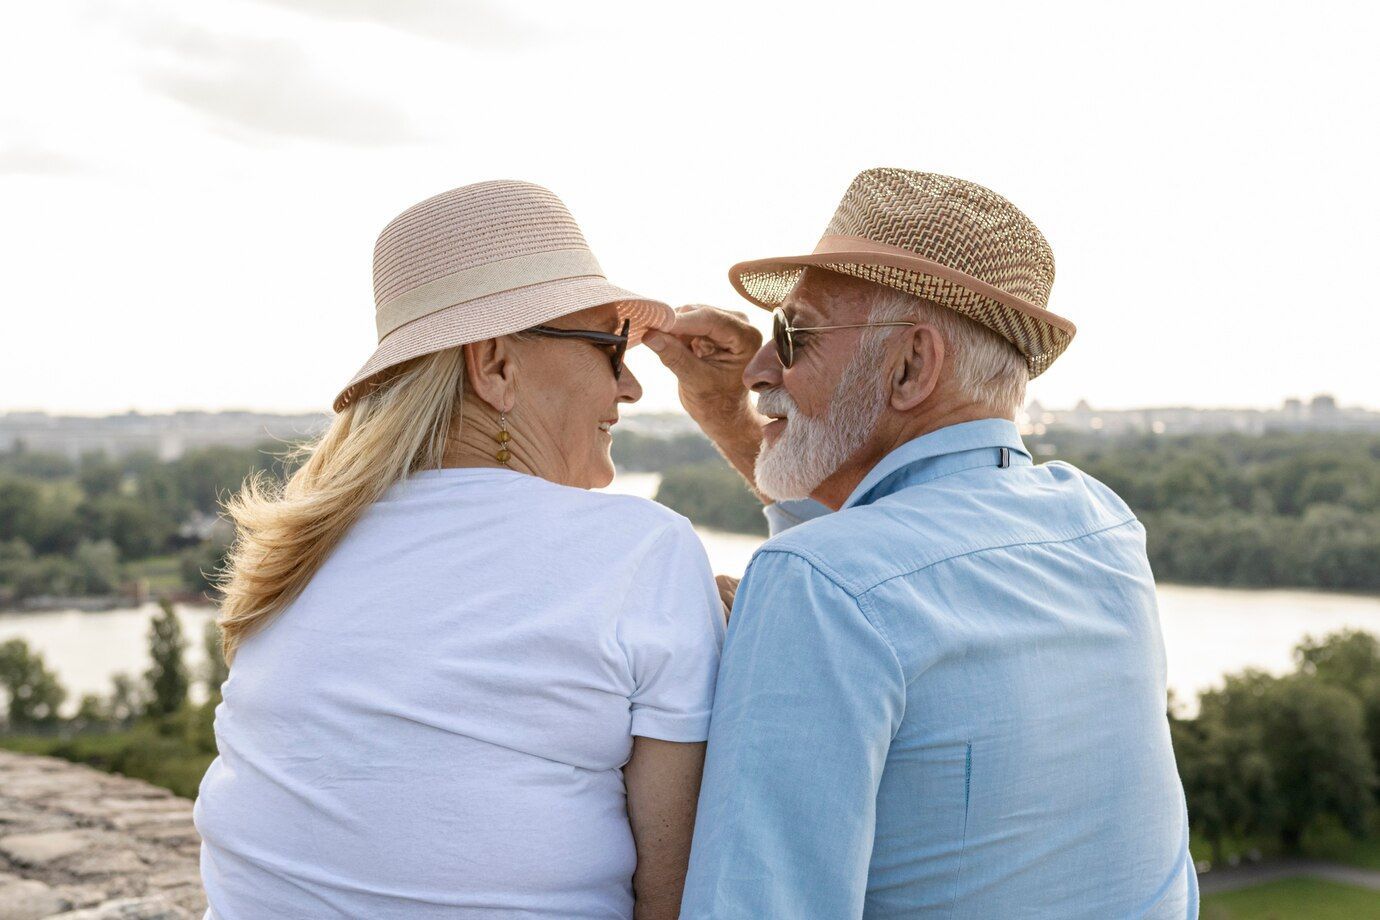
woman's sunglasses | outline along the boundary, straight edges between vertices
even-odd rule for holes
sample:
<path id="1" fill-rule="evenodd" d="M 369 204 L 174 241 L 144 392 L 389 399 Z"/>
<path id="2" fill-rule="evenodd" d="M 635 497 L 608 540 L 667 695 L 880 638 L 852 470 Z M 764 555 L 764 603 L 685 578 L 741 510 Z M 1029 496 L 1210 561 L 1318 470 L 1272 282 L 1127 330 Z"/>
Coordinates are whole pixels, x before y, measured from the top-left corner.
<path id="1" fill-rule="evenodd" d="M 623 359 L 627 348 L 630 319 L 625 319 L 618 334 L 591 330 L 569 329 L 546 326 L 532 327 L 525 331 L 535 334 L 553 338 L 583 340 L 603 346 L 612 346 L 611 361 L 615 380 L 620 379 L 623 366 Z"/>
<path id="2" fill-rule="evenodd" d="M 793 327 L 784 310 L 779 307 L 773 310 L 773 338 L 779 360 L 783 368 L 790 369 L 795 361 L 796 342 L 793 334 L 799 332 L 816 332 L 842 329 L 899 326 L 915 326 L 917 322 L 903 321 L 810 327 Z"/>

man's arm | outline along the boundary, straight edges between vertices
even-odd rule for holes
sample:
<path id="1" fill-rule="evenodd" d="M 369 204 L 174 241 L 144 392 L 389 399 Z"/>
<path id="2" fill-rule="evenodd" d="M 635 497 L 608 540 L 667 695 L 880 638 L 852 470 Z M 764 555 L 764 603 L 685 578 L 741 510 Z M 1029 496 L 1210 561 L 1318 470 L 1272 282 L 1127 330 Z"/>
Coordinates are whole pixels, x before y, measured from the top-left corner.
<path id="1" fill-rule="evenodd" d="M 749 324 L 745 315 L 705 306 L 679 307 L 673 326 L 661 331 L 648 331 L 643 340 L 678 378 L 680 400 L 686 411 L 755 492 L 754 468 L 765 421 L 755 410 L 743 381 L 744 370 L 763 342 L 761 333 Z"/>
<path id="2" fill-rule="evenodd" d="M 682 917 L 727 920 L 770 917 L 835 918 L 861 917 L 874 838 L 876 797 L 889 747 L 904 712 L 905 681 L 894 651 L 851 596 L 802 557 L 770 549 L 758 554 L 742 582 L 720 669 Z"/>
<path id="3" fill-rule="evenodd" d="M 678 378 L 680 400 L 686 411 L 762 501 L 772 536 L 808 519 L 830 512 L 826 506 L 809 499 L 774 504 L 755 488 L 755 462 L 760 448 L 764 418 L 755 411 L 743 380 L 744 369 L 762 344 L 762 336 L 742 314 L 705 306 L 688 306 L 678 309 L 674 325 L 664 330 L 647 332 L 643 340 Z"/>

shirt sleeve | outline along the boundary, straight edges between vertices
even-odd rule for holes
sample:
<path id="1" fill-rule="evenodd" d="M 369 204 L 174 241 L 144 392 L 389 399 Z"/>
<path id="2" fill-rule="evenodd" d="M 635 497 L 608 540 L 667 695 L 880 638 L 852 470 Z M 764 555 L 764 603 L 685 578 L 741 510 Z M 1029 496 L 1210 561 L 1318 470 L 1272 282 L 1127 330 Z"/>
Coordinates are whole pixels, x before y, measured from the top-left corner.
<path id="1" fill-rule="evenodd" d="M 828 507 L 817 501 L 808 498 L 767 504 L 762 510 L 768 522 L 769 534 L 774 536 L 796 525 L 832 512 Z"/>
<path id="2" fill-rule="evenodd" d="M 719 673 L 702 789 L 681 916 L 685 918 L 861 918 L 875 830 L 876 797 L 888 751 L 904 711 L 905 681 L 894 650 L 850 595 L 803 558 L 787 551 L 759 552 L 741 583 Z"/>
<path id="3" fill-rule="evenodd" d="M 656 539 L 635 571 L 619 618 L 618 639 L 628 660 L 632 679 L 631 708 L 631 735 L 677 742 L 699 742 L 707 738 L 715 681 L 725 629 L 722 604 L 703 545 L 687 520 L 678 517 Z"/>

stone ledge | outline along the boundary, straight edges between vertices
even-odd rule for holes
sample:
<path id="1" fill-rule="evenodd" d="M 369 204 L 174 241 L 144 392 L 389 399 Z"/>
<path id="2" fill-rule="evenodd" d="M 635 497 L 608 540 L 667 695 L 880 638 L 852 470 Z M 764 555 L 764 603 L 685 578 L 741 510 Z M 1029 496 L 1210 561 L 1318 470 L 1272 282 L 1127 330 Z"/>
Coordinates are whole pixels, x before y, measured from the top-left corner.
<path id="1" fill-rule="evenodd" d="M 191 802 L 150 784 L 60 760 L 0 750 L 0 920 L 37 920 L 52 917 L 64 920 L 200 920 L 206 907 L 199 874 L 199 841 L 192 822 Z"/>

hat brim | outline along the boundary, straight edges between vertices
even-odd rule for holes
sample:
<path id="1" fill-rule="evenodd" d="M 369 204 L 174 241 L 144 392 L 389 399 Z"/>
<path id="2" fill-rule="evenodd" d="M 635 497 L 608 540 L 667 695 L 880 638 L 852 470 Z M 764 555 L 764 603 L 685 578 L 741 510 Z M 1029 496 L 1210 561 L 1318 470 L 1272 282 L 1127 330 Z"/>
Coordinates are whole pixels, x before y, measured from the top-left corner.
<path id="1" fill-rule="evenodd" d="M 578 311 L 608 304 L 617 304 L 620 318 L 630 319 L 629 348 L 637 345 L 647 329 L 668 326 L 674 319 L 674 311 L 666 304 L 617 287 L 601 277 L 591 276 L 540 283 L 505 291 L 446 307 L 398 327 L 387 335 L 361 369 L 337 395 L 332 405 L 336 413 L 387 377 L 387 372 L 414 358 L 462 345 L 516 332 Z"/>
<path id="2" fill-rule="evenodd" d="M 806 268 L 818 267 L 892 287 L 948 307 L 1004 336 L 1025 356 L 1031 378 L 1043 372 L 1069 346 L 1077 327 L 1067 319 L 949 267 L 885 244 L 874 244 L 870 247 L 834 248 L 805 255 L 752 260 L 736 264 L 729 269 L 729 279 L 736 291 L 751 303 L 769 310 L 779 306 Z"/>

